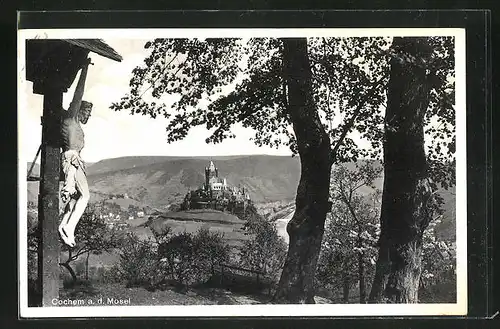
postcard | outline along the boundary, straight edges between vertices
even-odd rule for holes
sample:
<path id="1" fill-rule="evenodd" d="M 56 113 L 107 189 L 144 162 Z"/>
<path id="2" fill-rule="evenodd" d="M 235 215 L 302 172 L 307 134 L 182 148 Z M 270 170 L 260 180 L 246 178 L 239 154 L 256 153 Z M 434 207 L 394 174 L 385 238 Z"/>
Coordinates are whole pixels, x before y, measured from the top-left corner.
<path id="1" fill-rule="evenodd" d="M 58 29 L 18 30 L 19 308 L 21 318 L 100 317 L 258 317 L 467 315 L 467 251 L 465 30 L 444 28 L 368 29 L 305 28 L 301 29 Z"/>

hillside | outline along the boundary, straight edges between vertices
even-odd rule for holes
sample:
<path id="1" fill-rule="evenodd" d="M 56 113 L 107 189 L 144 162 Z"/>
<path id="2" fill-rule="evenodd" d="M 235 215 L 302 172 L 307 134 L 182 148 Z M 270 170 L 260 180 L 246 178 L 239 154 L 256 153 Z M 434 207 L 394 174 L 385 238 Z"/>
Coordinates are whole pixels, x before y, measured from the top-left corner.
<path id="1" fill-rule="evenodd" d="M 198 157 L 191 158 L 171 157 L 129 157 L 122 160 L 114 159 L 98 162 L 88 168 L 88 180 L 91 190 L 101 193 L 110 194 L 128 194 L 130 198 L 160 208 L 172 203 L 181 201 L 189 190 L 200 187 L 204 181 L 204 169 L 208 164 L 210 158 Z M 243 185 L 255 202 L 266 202 L 294 198 L 299 176 L 300 166 L 298 159 L 290 157 L 268 156 L 250 156 L 216 157 L 211 158 L 216 164 L 219 170 L 219 176 L 226 178 L 229 185 L 234 186 Z"/>
<path id="2" fill-rule="evenodd" d="M 199 156 L 188 157 L 182 156 L 131 156 L 116 158 L 106 159 L 92 164 L 88 164 L 87 170 L 89 175 L 101 174 L 103 173 L 116 171 L 126 169 L 146 166 L 170 161 L 191 159 L 202 160 L 206 162 L 212 160 L 216 161 L 234 159 L 245 157 L 244 155 L 236 155 L 234 156 L 217 156 L 213 157 Z"/>
<path id="3" fill-rule="evenodd" d="M 240 245 L 242 241 L 249 239 L 243 228 L 245 221 L 233 215 L 215 210 L 206 209 L 204 210 L 193 210 L 178 212 L 169 212 L 150 219 L 147 222 L 132 229 L 131 230 L 143 238 L 151 236 L 151 230 L 161 232 L 163 228 L 167 226 L 171 227 L 173 233 L 180 233 L 185 232 L 190 233 L 194 233 L 200 229 L 205 228 L 212 232 L 222 233 L 229 245 L 233 246 Z"/>

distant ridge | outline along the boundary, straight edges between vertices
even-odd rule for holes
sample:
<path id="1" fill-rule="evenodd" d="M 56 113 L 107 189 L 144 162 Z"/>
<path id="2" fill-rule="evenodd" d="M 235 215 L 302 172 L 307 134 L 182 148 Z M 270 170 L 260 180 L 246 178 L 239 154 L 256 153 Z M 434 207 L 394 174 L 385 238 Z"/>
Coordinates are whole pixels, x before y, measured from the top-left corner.
<path id="1" fill-rule="evenodd" d="M 211 161 L 209 160 L 219 161 L 228 160 L 258 156 L 259 157 L 268 157 L 291 158 L 291 156 L 260 155 L 259 155 L 230 155 L 226 156 L 129 156 L 105 159 L 94 163 L 88 167 L 88 174 L 95 174 L 125 169 L 133 167 L 139 167 L 176 160 L 190 160 L 188 159 Z"/>

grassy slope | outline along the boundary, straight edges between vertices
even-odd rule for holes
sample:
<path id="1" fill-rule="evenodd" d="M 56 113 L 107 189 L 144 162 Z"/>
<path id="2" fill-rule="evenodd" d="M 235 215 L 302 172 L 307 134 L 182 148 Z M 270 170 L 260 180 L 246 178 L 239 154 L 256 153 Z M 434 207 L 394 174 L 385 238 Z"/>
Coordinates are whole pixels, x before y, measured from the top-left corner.
<path id="1" fill-rule="evenodd" d="M 161 231 L 166 226 L 172 227 L 172 233 L 180 233 L 185 232 L 190 233 L 194 233 L 202 228 L 206 228 L 213 232 L 222 233 L 228 244 L 233 246 L 238 245 L 249 238 L 243 230 L 244 221 L 233 215 L 219 211 L 207 209 L 208 210 L 193 210 L 178 212 L 169 212 L 150 220 L 148 226 L 155 231 Z M 144 228 L 141 224 L 134 230 L 143 237 L 151 234 L 151 230 Z"/>

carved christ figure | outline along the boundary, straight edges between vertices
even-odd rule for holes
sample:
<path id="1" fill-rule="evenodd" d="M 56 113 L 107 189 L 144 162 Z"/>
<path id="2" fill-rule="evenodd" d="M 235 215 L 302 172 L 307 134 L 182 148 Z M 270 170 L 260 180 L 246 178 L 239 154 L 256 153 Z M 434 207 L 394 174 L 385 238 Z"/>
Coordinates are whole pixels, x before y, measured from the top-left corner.
<path id="1" fill-rule="evenodd" d="M 88 68 L 91 60 L 87 58 L 82 66 L 79 79 L 74 94 L 73 98 L 68 110 L 64 112 L 61 129 L 62 151 L 62 169 L 65 177 L 64 184 L 61 191 L 61 198 L 65 205 L 63 217 L 59 227 L 59 233 L 64 243 L 71 247 L 76 245 L 74 234 L 77 225 L 84 212 L 89 200 L 90 195 L 86 177 L 84 163 L 81 158 L 80 153 L 84 146 L 84 134 L 81 124 L 86 124 L 91 114 L 92 107 L 92 103 L 88 102 L 82 100 Z"/>

